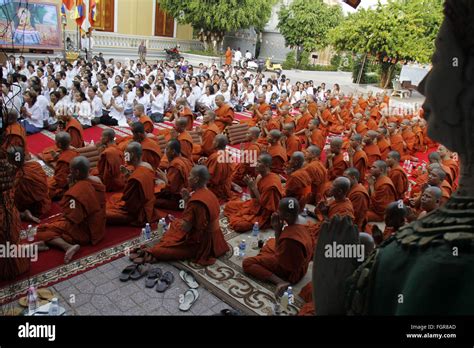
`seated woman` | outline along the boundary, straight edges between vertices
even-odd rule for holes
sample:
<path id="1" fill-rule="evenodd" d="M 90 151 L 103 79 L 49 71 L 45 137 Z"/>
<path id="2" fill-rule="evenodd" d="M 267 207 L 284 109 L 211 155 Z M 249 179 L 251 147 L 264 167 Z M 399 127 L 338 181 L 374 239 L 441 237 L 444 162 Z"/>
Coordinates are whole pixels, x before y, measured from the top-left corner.
<path id="1" fill-rule="evenodd" d="M 73 116 L 81 123 L 83 130 L 92 126 L 91 122 L 94 117 L 92 110 L 91 104 L 86 98 L 84 92 L 76 92 L 74 97 L 75 101 L 73 109 L 74 111 Z"/>
<path id="2" fill-rule="evenodd" d="M 44 123 L 43 122 L 44 113 L 40 106 L 37 102 L 37 96 L 35 92 L 31 91 L 26 91 L 23 96 L 25 103 L 21 110 L 21 115 L 24 119 L 20 122 L 25 129 L 28 135 L 37 133 L 42 131 Z"/>

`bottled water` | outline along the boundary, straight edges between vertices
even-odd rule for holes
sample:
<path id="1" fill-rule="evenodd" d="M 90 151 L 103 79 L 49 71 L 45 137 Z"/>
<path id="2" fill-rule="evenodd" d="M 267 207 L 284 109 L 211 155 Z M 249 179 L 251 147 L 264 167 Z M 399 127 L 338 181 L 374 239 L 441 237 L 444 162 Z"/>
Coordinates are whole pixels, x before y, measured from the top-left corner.
<path id="1" fill-rule="evenodd" d="M 32 226 L 33 225 L 28 225 L 27 232 L 27 241 L 32 242 L 33 242 L 35 237 L 34 230 Z"/>
<path id="2" fill-rule="evenodd" d="M 288 292 L 284 292 L 284 294 L 281 299 L 280 304 L 281 310 L 286 311 L 287 311 L 288 308 L 289 298 Z"/>
<path id="3" fill-rule="evenodd" d="M 146 242 L 147 240 L 146 233 L 146 229 L 144 228 L 142 228 L 141 235 L 141 240 L 142 242 Z"/>
<path id="4" fill-rule="evenodd" d="M 59 314 L 59 307 L 58 300 L 57 298 L 53 298 L 49 308 L 49 316 L 58 316 Z"/>
<path id="5" fill-rule="evenodd" d="M 259 227 L 259 223 L 257 222 L 255 222 L 253 226 L 252 233 L 252 237 L 256 237 L 255 238 L 259 236 L 259 231 L 260 233 Z"/>
<path id="6" fill-rule="evenodd" d="M 31 286 L 28 291 L 28 309 L 29 315 L 32 315 L 36 309 L 38 304 L 37 302 L 37 298 L 36 289 L 35 290 L 34 286 Z"/>
<path id="7" fill-rule="evenodd" d="M 288 296 L 288 302 L 291 306 L 294 302 L 294 296 L 293 291 L 291 285 L 290 288 L 289 286 L 287 290 Z"/>
<path id="8" fill-rule="evenodd" d="M 164 228 L 165 222 L 163 218 L 159 220 L 158 227 L 158 232 L 160 233 L 164 233 Z"/>
<path id="9" fill-rule="evenodd" d="M 308 215 L 308 211 L 306 207 L 303 209 L 302 215 L 303 217 L 307 217 Z"/>
<path id="10" fill-rule="evenodd" d="M 90 144 L 91 146 L 95 146 L 94 140 L 91 140 Z"/>
<path id="11" fill-rule="evenodd" d="M 245 256 L 246 246 L 246 241 L 244 239 L 240 242 L 239 247 L 239 257 L 242 258 Z"/>
<path id="12" fill-rule="evenodd" d="M 149 240 L 151 237 L 151 228 L 149 223 L 146 223 L 145 228 L 146 240 Z"/>

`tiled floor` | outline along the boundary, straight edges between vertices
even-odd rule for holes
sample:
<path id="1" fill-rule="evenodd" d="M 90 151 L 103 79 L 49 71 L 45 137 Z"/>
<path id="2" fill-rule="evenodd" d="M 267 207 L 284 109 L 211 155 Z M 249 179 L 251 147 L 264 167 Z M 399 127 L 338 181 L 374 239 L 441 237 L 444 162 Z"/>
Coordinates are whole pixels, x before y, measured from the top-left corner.
<path id="1" fill-rule="evenodd" d="M 198 300 L 188 312 L 183 312 L 178 309 L 180 295 L 185 293 L 188 287 L 179 276 L 179 270 L 173 266 L 165 263 L 156 264 L 165 272 L 169 271 L 173 273 L 175 280 L 169 289 L 163 293 L 159 293 L 154 289 L 145 288 L 145 278 L 135 281 L 120 282 L 119 276 L 122 269 L 130 264 L 127 257 L 124 257 L 54 285 L 50 288 L 58 297 L 61 306 L 67 308 L 67 315 L 213 315 L 218 313 L 223 309 L 231 307 L 202 287 L 198 287 L 199 296 Z"/>

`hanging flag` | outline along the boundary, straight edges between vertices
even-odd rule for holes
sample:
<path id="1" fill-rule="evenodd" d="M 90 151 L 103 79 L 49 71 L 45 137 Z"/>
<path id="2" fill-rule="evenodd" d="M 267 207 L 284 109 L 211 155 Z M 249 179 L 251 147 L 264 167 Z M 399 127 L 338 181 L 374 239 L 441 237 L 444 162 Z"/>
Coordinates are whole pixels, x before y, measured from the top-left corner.
<path id="1" fill-rule="evenodd" d="M 82 32 L 89 32 L 89 31 L 91 28 L 90 17 L 89 12 L 90 14 L 90 1 L 88 0 L 81 0 L 83 9 L 83 17 L 81 25 L 80 23 L 81 31 Z"/>
<path id="2" fill-rule="evenodd" d="M 92 27 L 93 25 L 94 27 L 97 17 L 97 4 L 99 0 L 90 0 L 89 5 L 89 21 Z"/>
<path id="3" fill-rule="evenodd" d="M 86 12 L 85 5 L 83 0 L 76 0 L 76 5 L 75 16 L 76 24 L 81 28 L 84 21 L 86 18 L 85 14 Z"/>
<path id="4" fill-rule="evenodd" d="M 73 8 L 74 2 L 74 0 L 62 0 L 62 4 L 65 8 L 66 9 L 69 11 Z"/>

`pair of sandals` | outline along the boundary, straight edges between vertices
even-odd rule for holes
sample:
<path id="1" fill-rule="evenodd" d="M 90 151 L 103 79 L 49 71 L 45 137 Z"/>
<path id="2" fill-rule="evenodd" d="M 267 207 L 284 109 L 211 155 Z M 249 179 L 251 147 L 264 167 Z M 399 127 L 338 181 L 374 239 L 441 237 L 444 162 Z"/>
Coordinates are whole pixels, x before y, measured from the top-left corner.
<path id="1" fill-rule="evenodd" d="M 125 282 L 130 280 L 134 280 L 135 281 L 140 279 L 146 275 L 150 269 L 150 265 L 140 264 L 133 264 L 124 268 L 121 273 L 119 278 L 121 282 Z"/>
<path id="2" fill-rule="evenodd" d="M 197 300 L 199 298 L 199 294 L 197 290 L 196 290 L 199 286 L 192 273 L 182 270 L 179 273 L 180 278 L 191 288 L 185 292 L 180 298 L 179 310 L 185 312 L 190 310 L 190 309 Z"/>
<path id="3" fill-rule="evenodd" d="M 162 269 L 157 267 L 152 269 L 148 272 L 147 277 L 145 281 L 145 288 L 154 288 L 156 284 L 156 292 L 162 293 L 166 291 L 171 285 L 174 281 L 174 276 L 172 272 L 166 271 L 163 275 Z"/>
<path id="4" fill-rule="evenodd" d="M 146 249 L 140 248 L 135 248 L 131 253 L 129 257 L 129 259 L 133 262 L 138 265 L 141 265 L 147 263 L 157 263 L 158 260 L 150 253 L 145 250 Z"/>

